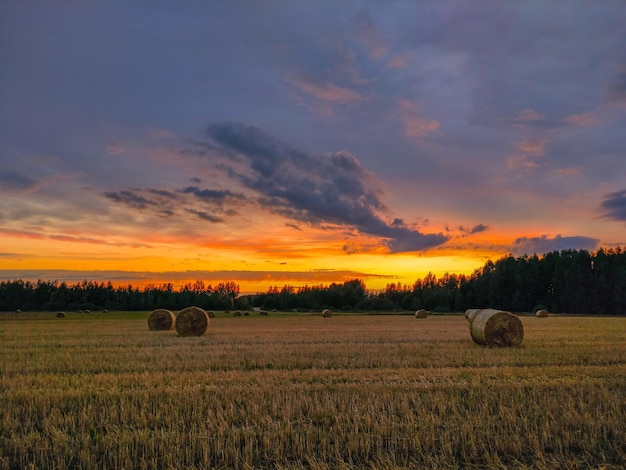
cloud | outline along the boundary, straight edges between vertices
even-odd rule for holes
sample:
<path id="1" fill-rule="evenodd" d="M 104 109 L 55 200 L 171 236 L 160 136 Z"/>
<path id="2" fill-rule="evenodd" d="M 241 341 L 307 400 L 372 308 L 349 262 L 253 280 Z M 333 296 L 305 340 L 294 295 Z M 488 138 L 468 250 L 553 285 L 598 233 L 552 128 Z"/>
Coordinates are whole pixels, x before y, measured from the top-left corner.
<path id="1" fill-rule="evenodd" d="M 470 229 L 469 232 L 470 234 L 474 234 L 483 232 L 489 229 L 489 226 L 482 224 L 478 224 Z"/>
<path id="2" fill-rule="evenodd" d="M 201 219 L 209 222 L 214 223 L 224 222 L 225 220 L 222 218 L 208 213 L 204 211 L 201 211 L 187 208 L 185 211 L 191 214 L 196 216 Z"/>
<path id="3" fill-rule="evenodd" d="M 537 155 L 544 155 L 546 143 L 545 139 L 528 139 L 530 140 L 521 141 L 516 143 L 516 148 L 520 151 L 528 154 Z"/>
<path id="4" fill-rule="evenodd" d="M 385 243 L 391 252 L 405 252 L 426 250 L 444 243 L 449 239 L 442 234 L 424 234 L 397 220 L 388 224 L 381 216 L 391 213 L 382 200 L 382 192 L 374 175 L 367 171 L 353 155 L 345 151 L 316 155 L 292 148 L 278 141 L 259 128 L 235 123 L 220 123 L 208 126 L 207 133 L 214 143 L 208 145 L 220 147 L 231 162 L 234 155 L 243 160 L 244 166 L 232 164 L 226 168 L 229 176 L 236 179 L 246 187 L 255 191 L 260 195 L 258 201 L 272 211 L 292 219 L 320 227 L 327 224 L 354 228 L 364 234 L 386 239 Z"/>
<path id="5" fill-rule="evenodd" d="M 598 124 L 599 120 L 597 116 L 593 114 L 589 113 L 583 113 L 579 114 L 576 114 L 568 116 L 564 119 L 566 123 L 574 127 L 590 127 Z"/>
<path id="6" fill-rule="evenodd" d="M 114 246 L 148 247 L 148 245 L 141 243 L 132 243 L 112 242 L 107 240 L 90 237 L 83 237 L 61 234 L 39 232 L 35 232 L 24 230 L 9 230 L 0 228 L 0 233 L 10 237 L 31 239 L 34 240 L 54 240 L 64 242 Z"/>
<path id="7" fill-rule="evenodd" d="M 370 58 L 375 60 L 381 58 L 387 54 L 388 49 L 383 39 L 380 34 L 371 14 L 365 9 L 361 9 L 357 15 L 354 22 L 356 37 L 361 44 L 368 50 L 368 54 Z"/>
<path id="8" fill-rule="evenodd" d="M 419 107 L 410 101 L 402 98 L 399 102 L 402 118 L 405 128 L 405 135 L 409 137 L 424 137 L 432 133 L 435 133 L 439 131 L 439 122 L 436 120 L 427 120 L 420 115 Z"/>
<path id="9" fill-rule="evenodd" d="M 511 118 L 511 122 L 518 124 L 522 124 L 533 123 L 544 121 L 545 117 L 537 111 L 533 109 L 523 109 L 516 115 Z"/>
<path id="10" fill-rule="evenodd" d="M 239 200 L 245 200 L 245 196 L 243 194 L 233 193 L 232 191 L 228 190 L 201 189 L 196 186 L 189 186 L 178 191 L 179 192 L 185 194 L 192 194 L 201 200 L 217 204 L 222 204 L 226 201 L 234 199 Z"/>
<path id="11" fill-rule="evenodd" d="M 103 193 L 103 196 L 115 202 L 122 203 L 132 208 L 137 209 L 145 209 L 149 206 L 153 206 L 157 204 L 153 201 L 151 201 L 140 195 L 135 192 L 127 190 L 123 190 L 116 192 L 107 192 Z"/>
<path id="12" fill-rule="evenodd" d="M 32 189 L 37 186 L 37 182 L 28 176 L 23 173 L 13 170 L 0 170 L 0 186 L 4 189 L 15 191 L 20 191 Z"/>
<path id="13" fill-rule="evenodd" d="M 320 101 L 331 104 L 347 104 L 362 101 L 365 97 L 357 92 L 348 88 L 339 86 L 327 81 L 318 79 L 306 73 L 300 72 L 291 75 L 290 82 L 300 90 Z"/>
<path id="14" fill-rule="evenodd" d="M 615 192 L 605 196 L 603 201 L 601 204 L 601 208 L 605 211 L 604 215 L 608 218 L 619 221 L 626 221 L 626 190 Z"/>
<path id="15" fill-rule="evenodd" d="M 221 215 L 230 216 L 239 214 L 233 207 L 246 202 L 245 195 L 227 190 L 209 189 L 203 189 L 196 186 L 188 186 L 174 191 L 154 188 L 123 190 L 103 193 L 102 196 L 115 202 L 123 204 L 132 209 L 141 210 L 154 210 L 157 215 L 167 217 L 186 214 L 190 214 L 202 220 L 213 223 L 225 222 L 225 220 Z"/>
<path id="16" fill-rule="evenodd" d="M 553 238 L 548 238 L 547 234 L 539 237 L 523 237 L 516 239 L 511 250 L 513 254 L 518 255 L 543 254 L 554 251 L 559 251 L 567 249 L 580 249 L 593 250 L 597 248 L 599 243 L 599 239 L 581 236 L 574 236 L 564 237 L 558 234 Z"/>

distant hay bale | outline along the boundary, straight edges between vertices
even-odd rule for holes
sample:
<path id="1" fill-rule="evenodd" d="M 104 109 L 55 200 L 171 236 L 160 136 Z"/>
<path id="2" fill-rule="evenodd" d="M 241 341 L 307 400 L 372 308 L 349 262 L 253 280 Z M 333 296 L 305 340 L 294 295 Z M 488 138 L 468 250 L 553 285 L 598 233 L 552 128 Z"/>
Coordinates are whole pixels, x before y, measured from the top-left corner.
<path id="1" fill-rule="evenodd" d="M 422 319 L 423 319 L 428 317 L 428 311 L 427 311 L 424 309 L 420 309 L 415 312 L 415 318 Z"/>
<path id="2" fill-rule="evenodd" d="M 239 310 L 237 310 L 233 312 L 233 316 L 237 317 L 241 317 L 242 316 L 242 312 Z"/>
<path id="3" fill-rule="evenodd" d="M 61 311 L 60 311 L 56 313 L 56 317 L 59 318 L 63 318 L 65 317 L 65 313 Z"/>
<path id="4" fill-rule="evenodd" d="M 268 311 L 262 310 L 259 312 L 260 317 L 261 316 L 268 316 Z"/>
<path id="5" fill-rule="evenodd" d="M 243 314 L 243 316 L 249 316 L 249 312 L 248 311 L 244 311 Z"/>
<path id="6" fill-rule="evenodd" d="M 470 331 L 473 341 L 478 344 L 492 346 L 517 346 L 522 342 L 524 333 L 523 326 L 519 318 L 509 312 L 493 309 L 471 309 L 470 315 L 466 310 L 466 316 L 470 321 Z"/>
<path id="7" fill-rule="evenodd" d="M 148 325 L 150 330 L 170 330 L 173 328 L 176 321 L 176 317 L 170 310 L 164 309 L 155 309 L 150 315 L 148 319 Z"/>
<path id="8" fill-rule="evenodd" d="M 216 316 L 215 312 L 211 310 L 207 311 L 207 314 L 209 318 L 215 318 Z"/>
<path id="9" fill-rule="evenodd" d="M 207 312 L 200 308 L 195 306 L 191 306 L 180 311 L 176 317 L 175 328 L 177 332 L 178 336 L 201 336 L 205 333 L 210 321 Z"/>
<path id="10" fill-rule="evenodd" d="M 294 313 L 297 313 L 299 311 L 297 310 L 299 309 L 296 308 L 292 309 L 293 314 Z"/>
<path id="11" fill-rule="evenodd" d="M 103 309 L 102 313 L 103 312 L 104 313 L 108 313 L 108 309 Z"/>
<path id="12" fill-rule="evenodd" d="M 549 316 L 549 312 L 548 311 L 544 309 L 541 309 L 537 311 L 535 315 L 539 318 L 545 318 Z"/>
<path id="13" fill-rule="evenodd" d="M 16 313 L 20 313 L 23 311 L 19 308 L 17 308 L 16 311 Z"/>
<path id="14" fill-rule="evenodd" d="M 332 310 L 328 309 L 324 309 L 322 312 L 322 316 L 328 318 L 333 316 L 333 314 Z"/>

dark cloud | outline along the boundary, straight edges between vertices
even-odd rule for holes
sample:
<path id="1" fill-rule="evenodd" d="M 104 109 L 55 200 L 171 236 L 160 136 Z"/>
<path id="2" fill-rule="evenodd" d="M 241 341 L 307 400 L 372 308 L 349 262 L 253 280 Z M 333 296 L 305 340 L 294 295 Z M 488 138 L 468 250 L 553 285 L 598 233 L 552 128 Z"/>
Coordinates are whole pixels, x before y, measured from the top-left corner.
<path id="1" fill-rule="evenodd" d="M 185 209 L 186 212 L 196 216 L 201 219 L 209 222 L 214 223 L 224 222 L 225 220 L 222 218 L 211 214 L 204 211 L 195 210 L 193 209 Z"/>
<path id="2" fill-rule="evenodd" d="M 602 203 L 601 202 L 601 207 L 605 212 L 605 216 L 612 219 L 620 221 L 626 221 L 626 190 L 622 190 L 617 192 L 606 195 Z"/>
<path id="3" fill-rule="evenodd" d="M 245 162 L 244 169 L 232 164 L 229 168 L 229 175 L 260 194 L 259 202 L 279 214 L 315 225 L 334 224 L 352 227 L 365 234 L 387 239 L 387 246 L 391 252 L 405 252 L 425 250 L 445 243 L 449 239 L 442 234 L 425 234 L 409 227 L 397 219 L 391 223 L 384 222 L 381 216 L 390 212 L 381 199 L 382 194 L 372 174 L 365 170 L 354 156 L 344 151 L 320 155 L 314 155 L 293 148 L 280 142 L 259 128 L 235 123 L 221 123 L 208 126 L 207 133 L 214 143 L 230 154 L 234 153 Z"/>
<path id="4" fill-rule="evenodd" d="M 150 206 L 154 206 L 155 205 L 154 201 L 151 201 L 140 195 L 139 195 L 132 191 L 126 190 L 114 192 L 107 192 L 103 193 L 103 196 L 115 202 L 122 203 L 132 208 L 137 209 L 145 209 Z"/>
<path id="5" fill-rule="evenodd" d="M 471 235 L 472 234 L 474 234 L 483 232 L 489 229 L 489 226 L 483 224 L 479 224 L 475 226 L 470 230 Z"/>
<path id="6" fill-rule="evenodd" d="M 190 214 L 200 219 L 213 223 L 224 222 L 224 218 L 211 212 L 216 212 L 229 216 L 238 215 L 237 211 L 229 207 L 225 207 L 229 202 L 245 200 L 245 195 L 226 190 L 203 189 L 196 186 L 189 186 L 174 191 L 153 188 L 124 190 L 113 192 L 106 192 L 101 195 L 115 202 L 123 204 L 133 209 L 140 210 L 152 209 L 160 216 L 170 217 L 182 213 Z M 198 203 L 203 207 L 197 208 Z"/>
<path id="7" fill-rule="evenodd" d="M 188 186 L 178 191 L 184 194 L 193 194 L 198 198 L 216 204 L 221 204 L 228 200 L 234 199 L 241 200 L 245 200 L 245 196 L 242 194 L 238 194 L 228 190 L 201 189 L 196 186 Z"/>
<path id="8" fill-rule="evenodd" d="M 2 170 L 0 173 L 0 188 L 5 189 L 17 191 L 25 190 L 30 189 L 36 186 L 37 182 L 28 176 L 20 172 L 12 170 Z"/>
<path id="9" fill-rule="evenodd" d="M 549 238 L 545 235 L 538 237 L 523 237 L 516 239 L 512 248 L 512 254 L 519 255 L 543 254 L 554 251 L 559 251 L 567 249 L 580 249 L 593 250 L 597 248 L 599 243 L 599 239 L 581 236 L 575 236 L 565 237 L 558 235 L 553 238 Z"/>

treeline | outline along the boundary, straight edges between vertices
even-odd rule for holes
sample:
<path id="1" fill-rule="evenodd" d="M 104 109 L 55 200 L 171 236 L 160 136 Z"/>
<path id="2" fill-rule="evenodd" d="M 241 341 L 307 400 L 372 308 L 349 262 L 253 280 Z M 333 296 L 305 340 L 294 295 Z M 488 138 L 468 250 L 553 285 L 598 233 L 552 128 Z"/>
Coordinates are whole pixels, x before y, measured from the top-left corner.
<path id="1" fill-rule="evenodd" d="M 446 274 L 439 278 L 430 273 L 412 285 L 390 283 L 382 291 L 369 291 L 362 280 L 357 279 L 342 283 L 297 287 L 287 285 L 271 287 L 267 292 L 250 295 L 240 295 L 239 285 L 233 282 L 221 283 L 214 287 L 201 281 L 190 283 L 175 291 L 172 284 L 153 285 L 140 289 L 131 286 L 115 287 L 110 283 L 99 283 L 87 281 L 72 285 L 55 281 L 40 281 L 32 282 L 19 280 L 0 283 L 0 310 L 95 310 L 99 309 L 122 310 L 151 310 L 157 308 L 179 309 L 192 305 L 214 310 L 261 308 L 267 310 L 291 310 L 306 311 L 326 308 L 345 311 L 413 311 L 421 308 L 438 312 L 463 311 L 468 308 L 492 307 L 517 312 L 532 312 L 543 307 L 554 313 L 572 313 L 626 315 L 626 252 L 619 247 L 591 253 L 585 250 L 567 250 L 551 252 L 543 256 L 504 257 L 494 262 L 490 261 L 470 275 Z"/>

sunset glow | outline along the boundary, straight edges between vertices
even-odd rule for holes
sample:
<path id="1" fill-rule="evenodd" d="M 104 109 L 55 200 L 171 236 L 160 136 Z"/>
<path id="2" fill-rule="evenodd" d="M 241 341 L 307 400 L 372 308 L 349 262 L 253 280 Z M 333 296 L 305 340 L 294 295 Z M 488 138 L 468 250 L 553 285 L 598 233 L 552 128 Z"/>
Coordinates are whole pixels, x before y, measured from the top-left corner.
<path id="1" fill-rule="evenodd" d="M 90 3 L 24 1 L 0 4 L 0 95 L 0 280 L 98 281 L 132 285 L 237 282 L 243 292 L 262 292 L 273 286 L 303 286 L 362 279 L 369 289 L 382 289 L 389 283 L 411 284 L 428 274 L 469 274 L 503 255 L 530 255 L 571 248 L 592 250 L 626 245 L 626 7 L 620 2 L 549 4 L 518 2 L 317 2 L 305 5 L 288 2 L 194 2 L 158 4 L 149 1 Z M 128 18 L 143 18 L 141 30 Z"/>

